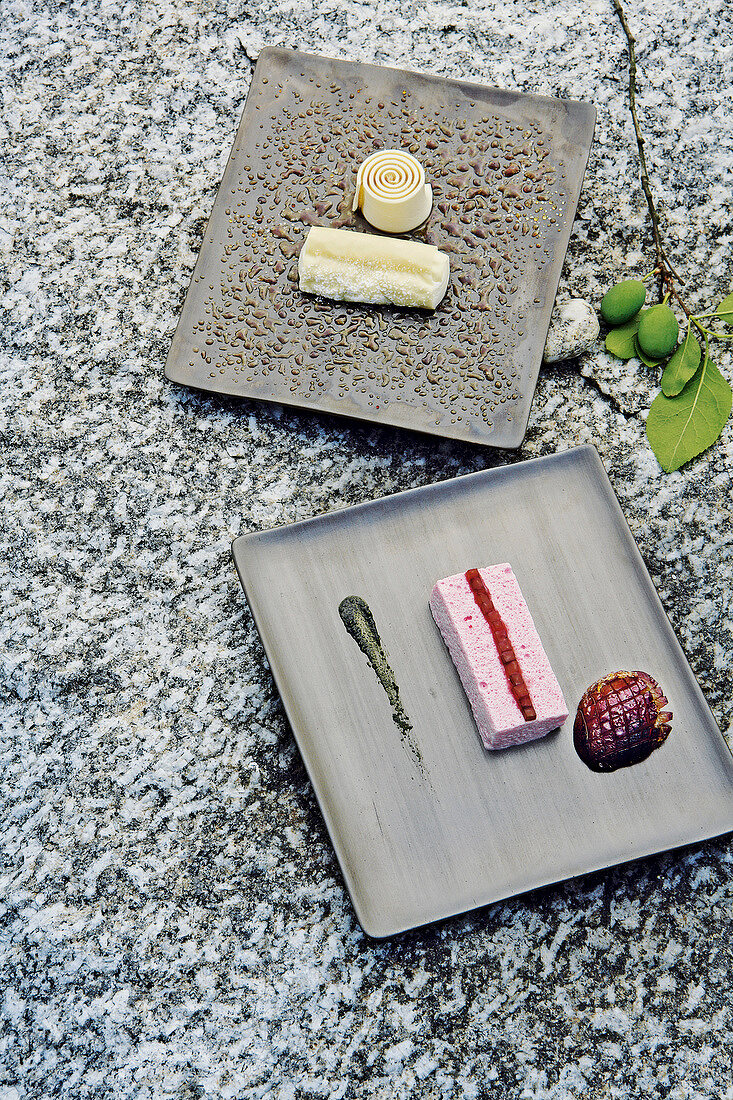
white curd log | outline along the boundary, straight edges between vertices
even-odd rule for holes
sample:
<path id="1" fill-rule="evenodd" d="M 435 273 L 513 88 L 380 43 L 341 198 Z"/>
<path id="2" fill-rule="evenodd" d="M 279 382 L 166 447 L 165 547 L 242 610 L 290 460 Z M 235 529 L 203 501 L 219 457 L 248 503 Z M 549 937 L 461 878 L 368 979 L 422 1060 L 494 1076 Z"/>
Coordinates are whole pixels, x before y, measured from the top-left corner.
<path id="1" fill-rule="evenodd" d="M 447 255 L 431 245 L 394 238 L 323 227 L 312 227 L 301 250 L 298 263 L 300 289 L 305 292 L 346 301 L 435 309 L 445 294 L 449 276 L 449 260 Z"/>

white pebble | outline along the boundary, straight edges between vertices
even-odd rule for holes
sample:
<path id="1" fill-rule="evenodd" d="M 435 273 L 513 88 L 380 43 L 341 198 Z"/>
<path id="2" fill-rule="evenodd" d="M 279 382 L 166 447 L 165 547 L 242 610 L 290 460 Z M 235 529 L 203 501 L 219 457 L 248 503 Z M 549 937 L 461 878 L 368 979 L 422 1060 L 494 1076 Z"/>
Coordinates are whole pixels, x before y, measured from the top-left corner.
<path id="1" fill-rule="evenodd" d="M 572 299 L 554 308 L 543 354 L 544 363 L 553 363 L 577 357 L 592 347 L 599 335 L 600 327 L 596 313 L 592 306 L 583 299 Z"/>

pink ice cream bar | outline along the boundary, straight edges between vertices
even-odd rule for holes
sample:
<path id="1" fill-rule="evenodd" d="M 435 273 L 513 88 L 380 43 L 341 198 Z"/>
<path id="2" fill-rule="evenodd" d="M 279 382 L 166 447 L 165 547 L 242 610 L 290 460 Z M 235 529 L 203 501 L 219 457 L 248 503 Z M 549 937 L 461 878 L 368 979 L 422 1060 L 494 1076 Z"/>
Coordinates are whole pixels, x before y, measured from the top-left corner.
<path id="1" fill-rule="evenodd" d="M 560 725 L 569 715 L 558 681 L 551 668 L 528 608 L 510 565 L 504 563 L 455 575 L 438 581 L 431 592 L 430 608 L 455 665 L 468 698 L 484 745 L 492 750 L 520 744 L 543 736 Z"/>

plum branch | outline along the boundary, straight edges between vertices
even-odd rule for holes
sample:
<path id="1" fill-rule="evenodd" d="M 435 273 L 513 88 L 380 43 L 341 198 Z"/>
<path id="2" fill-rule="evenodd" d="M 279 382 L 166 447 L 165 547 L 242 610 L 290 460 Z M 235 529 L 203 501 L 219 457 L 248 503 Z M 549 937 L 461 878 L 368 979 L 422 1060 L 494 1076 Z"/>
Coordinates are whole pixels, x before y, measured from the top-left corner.
<path id="1" fill-rule="evenodd" d="M 639 156 L 641 185 L 644 193 L 651 221 L 656 258 L 654 273 L 658 280 L 659 301 L 662 301 L 665 295 L 670 295 L 677 301 L 688 318 L 691 313 L 677 288 L 684 283 L 671 263 L 667 254 L 662 237 L 659 218 L 651 188 L 644 147 L 645 141 L 639 123 L 636 107 L 636 77 L 637 71 L 635 46 L 636 40 L 630 28 L 620 0 L 613 0 L 613 5 L 627 39 L 629 60 L 629 105 L 637 143 Z"/>

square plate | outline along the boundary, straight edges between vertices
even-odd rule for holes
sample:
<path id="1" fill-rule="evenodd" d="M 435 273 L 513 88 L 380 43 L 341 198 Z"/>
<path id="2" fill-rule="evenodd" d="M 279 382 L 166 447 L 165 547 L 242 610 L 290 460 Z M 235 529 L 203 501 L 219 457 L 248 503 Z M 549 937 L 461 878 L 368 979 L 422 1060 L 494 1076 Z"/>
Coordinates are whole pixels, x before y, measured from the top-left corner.
<path id="1" fill-rule="evenodd" d="M 525 432 L 550 317 L 592 139 L 596 111 L 590 104 L 509 92 L 397 70 L 268 47 L 260 55 L 232 151 L 213 208 L 166 365 L 168 379 L 207 390 L 320 410 L 500 447 L 519 447 Z M 429 220 L 410 236 L 449 252 L 452 277 L 445 297 L 435 312 L 337 302 L 305 295 L 298 289 L 297 258 L 311 224 L 375 231 L 351 207 L 358 165 L 376 148 L 405 147 L 422 162 L 435 196 Z"/>
<path id="2" fill-rule="evenodd" d="M 287 714 L 319 802 L 359 920 L 369 935 L 385 936 L 550 883 L 733 830 L 733 760 L 665 614 L 595 449 L 589 446 L 416 489 L 267 532 L 244 535 L 233 542 L 235 562 Z M 522 747 L 491 753 L 483 749 L 465 694 L 427 604 L 435 580 L 469 568 L 505 561 L 512 564 L 571 713 L 561 730 Z M 571 727 L 580 697 L 592 682 L 617 669 L 646 670 L 661 684 L 674 715 L 670 738 L 643 763 L 608 774 L 591 773 L 574 752 Z M 413 729 L 402 737 L 381 684 L 338 616 L 339 601 L 355 593 L 370 606 Z"/>

